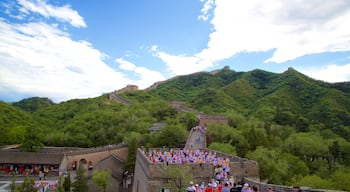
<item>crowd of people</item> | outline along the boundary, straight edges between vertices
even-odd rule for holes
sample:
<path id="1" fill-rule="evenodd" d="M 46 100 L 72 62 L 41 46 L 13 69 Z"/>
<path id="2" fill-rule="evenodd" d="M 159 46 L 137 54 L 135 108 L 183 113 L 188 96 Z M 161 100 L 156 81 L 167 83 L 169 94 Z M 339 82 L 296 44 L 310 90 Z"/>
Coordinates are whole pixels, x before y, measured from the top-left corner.
<path id="1" fill-rule="evenodd" d="M 230 160 L 227 156 L 226 158 L 220 157 L 217 156 L 216 152 L 204 150 L 196 149 L 198 150 L 184 149 L 171 149 L 167 150 L 163 149 L 159 150 L 154 149 L 147 152 L 145 152 L 149 160 L 153 163 L 179 164 L 193 163 L 197 163 L 201 165 L 205 163 L 213 163 L 214 166 L 221 166 L 227 171 L 229 171 L 229 164 Z"/>
<path id="2" fill-rule="evenodd" d="M 230 171 L 230 156 L 225 157 L 219 156 L 213 151 L 202 149 L 192 149 L 192 147 L 189 147 L 181 149 L 154 149 L 147 151 L 143 151 L 147 157 L 149 161 L 156 164 L 160 164 L 162 163 L 167 165 L 172 164 L 185 164 L 189 163 L 196 164 L 201 167 L 205 164 L 212 164 L 214 171 L 213 180 L 205 184 L 204 182 L 195 184 L 191 181 L 189 186 L 186 189 L 187 192 L 258 192 L 259 190 L 257 186 L 249 186 L 248 182 L 243 185 L 237 185 L 234 181 L 232 174 Z M 204 134 L 206 133 L 207 129 L 205 126 L 196 126 L 191 129 L 192 132 L 199 131 Z M 272 192 L 272 188 L 269 188 L 268 192 Z M 196 138 L 196 141 L 200 141 L 200 138 Z"/>
<path id="3" fill-rule="evenodd" d="M 163 163 L 167 165 L 172 164 L 180 164 L 191 163 L 196 164 L 204 169 L 203 166 L 205 163 L 209 163 L 213 165 L 214 173 L 213 177 L 215 182 L 209 182 L 207 186 L 204 185 L 204 183 L 191 186 L 192 189 L 196 188 L 195 192 L 221 192 L 221 189 L 232 188 L 234 183 L 233 178 L 230 172 L 230 157 L 223 157 L 217 156 L 216 152 L 212 151 L 202 150 L 196 149 L 198 150 L 184 149 L 173 149 L 165 150 L 167 149 L 158 150 L 154 149 L 147 152 L 147 156 L 149 160 L 153 163 Z M 227 184 L 229 186 L 224 186 Z M 225 190 L 222 191 L 225 192 Z"/>
<path id="4" fill-rule="evenodd" d="M 247 183 L 244 184 L 242 188 L 242 185 L 238 185 L 235 183 L 230 182 L 226 182 L 222 183 L 218 181 L 210 182 L 209 182 L 206 187 L 203 182 L 201 185 L 197 184 L 195 184 L 191 181 L 189 186 L 186 189 L 187 192 L 259 192 L 259 188 L 256 186 L 251 186 Z M 269 187 L 268 190 L 268 192 L 272 192 L 273 191 L 271 187 Z"/>
<path id="5" fill-rule="evenodd" d="M 165 163 L 166 165 L 173 164 L 181 164 L 192 163 L 197 164 L 203 168 L 204 163 L 209 163 L 213 164 L 215 173 L 215 179 L 221 181 L 227 179 L 230 175 L 230 157 L 218 157 L 215 152 L 204 150 L 177 149 L 161 150 L 154 150 L 149 151 L 147 155 L 149 160 L 153 163 Z"/>

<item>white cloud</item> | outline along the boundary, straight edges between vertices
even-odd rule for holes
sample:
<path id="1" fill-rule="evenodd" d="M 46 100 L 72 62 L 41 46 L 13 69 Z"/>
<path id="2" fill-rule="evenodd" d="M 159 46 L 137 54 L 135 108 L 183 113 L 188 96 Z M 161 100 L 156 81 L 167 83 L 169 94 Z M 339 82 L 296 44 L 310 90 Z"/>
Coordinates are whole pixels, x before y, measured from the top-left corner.
<path id="1" fill-rule="evenodd" d="M 317 0 L 312 1 L 308 0 L 271 0 L 249 1 L 207 0 L 204 4 L 200 18 L 204 20 L 212 8 L 214 18 L 210 21 L 213 26 L 213 32 L 209 35 L 210 39 L 207 45 L 203 50 L 192 56 L 176 55 L 172 55 L 163 51 L 156 50 L 154 55 L 163 60 L 173 74 L 183 74 L 213 66 L 215 62 L 227 59 L 242 52 L 255 52 L 275 50 L 273 56 L 264 62 L 271 62 L 282 63 L 305 55 L 325 52 L 350 51 L 350 27 L 348 27 L 348 21 L 350 21 L 350 1 L 346 0 L 335 0 L 331 1 Z M 192 66 L 196 70 L 191 70 Z"/>
<path id="2" fill-rule="evenodd" d="M 132 63 L 123 59 L 124 58 L 119 58 L 115 60 L 117 61 L 116 62 L 120 64 L 120 66 L 119 67 L 124 70 L 131 71 L 135 70 L 136 66 Z"/>
<path id="3" fill-rule="evenodd" d="M 349 81 L 350 77 L 350 64 L 343 65 L 341 66 L 333 64 L 320 68 L 321 67 L 313 68 L 307 68 L 303 67 L 301 68 L 297 68 L 297 70 L 306 75 L 315 79 L 322 80 L 328 82 L 342 82 Z"/>
<path id="4" fill-rule="evenodd" d="M 76 27 L 85 27 L 87 26 L 83 19 L 79 14 L 78 12 L 74 10 L 68 5 L 62 6 L 63 7 L 58 7 L 48 4 L 47 4 L 45 0 L 18 0 L 18 2 L 22 7 L 20 10 L 22 13 L 27 14 L 30 12 L 37 13 L 47 18 L 52 17 L 57 19 L 61 21 L 68 22 L 73 26 Z"/>
<path id="5" fill-rule="evenodd" d="M 200 57 L 194 56 L 188 56 L 176 55 L 176 56 L 160 51 L 156 49 L 153 49 L 154 55 L 159 58 L 164 62 L 165 62 L 170 72 L 170 76 L 179 75 L 183 75 L 192 73 L 205 70 L 206 69 L 213 66 L 214 64 L 212 61 L 208 60 L 201 59 Z"/>
<path id="6" fill-rule="evenodd" d="M 205 21 L 207 21 L 208 20 L 210 15 L 209 13 L 212 8 L 213 10 L 214 0 L 207 0 L 204 4 L 203 8 L 201 10 L 201 15 L 198 16 L 198 19 Z M 205 0 L 201 0 L 202 2 Z"/>
<path id="7" fill-rule="evenodd" d="M 116 58 L 116 62 L 120 64 L 119 67 L 124 70 L 133 72 L 137 75 L 139 79 L 138 80 L 134 80 L 133 84 L 134 84 L 138 85 L 140 89 L 144 89 L 150 86 L 156 82 L 165 80 L 165 77 L 159 72 L 143 67 L 139 67 L 132 63 L 122 58 L 118 58 L 117 60 Z"/>
<path id="8" fill-rule="evenodd" d="M 325 2 L 321 0 L 310 1 L 306 0 L 301 0 L 297 1 L 293 0 L 281 1 L 275 0 L 253 1 L 233 1 L 215 0 L 216 5 L 212 22 L 215 30 L 210 36 L 210 40 L 207 48 L 202 51 L 203 57 L 208 57 L 217 60 L 228 58 L 242 51 L 264 51 L 276 49 L 274 55 L 265 62 L 284 62 L 308 54 L 326 52 L 350 50 L 350 29 L 346 24 L 350 17 L 350 1 L 338 0 L 329 2 Z"/>
<path id="9" fill-rule="evenodd" d="M 124 77 L 121 73 L 117 72 L 104 63 L 103 59 L 107 56 L 92 47 L 90 43 L 85 41 L 74 41 L 70 39 L 68 34 L 58 29 L 54 26 L 41 23 L 33 23 L 12 25 L 0 20 L 0 86 L 0 92 L 7 93 L 11 91 L 29 95 L 34 95 L 51 98 L 55 101 L 61 101 L 73 98 L 83 98 L 97 96 L 124 87 L 130 80 Z"/>

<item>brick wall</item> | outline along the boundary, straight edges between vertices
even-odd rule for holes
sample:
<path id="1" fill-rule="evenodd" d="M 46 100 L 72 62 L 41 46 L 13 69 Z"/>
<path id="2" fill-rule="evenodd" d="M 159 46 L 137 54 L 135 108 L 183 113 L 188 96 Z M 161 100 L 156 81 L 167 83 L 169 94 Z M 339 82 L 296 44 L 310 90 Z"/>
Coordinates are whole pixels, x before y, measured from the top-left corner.
<path id="1" fill-rule="evenodd" d="M 225 115 L 214 115 L 200 114 L 199 117 L 200 123 L 198 123 L 202 126 L 206 126 L 210 124 L 221 124 L 228 125 L 228 117 Z"/>
<path id="2" fill-rule="evenodd" d="M 267 191 L 268 187 L 270 187 L 272 188 L 274 192 L 293 192 L 293 187 L 291 186 L 286 186 L 269 184 L 261 182 L 258 182 L 260 181 L 249 178 L 244 178 L 243 183 L 247 183 L 251 186 L 256 186 L 258 187 L 260 192 L 264 192 Z M 309 187 L 303 186 L 305 187 L 299 187 L 301 188 L 303 192 L 338 192 L 340 191 L 333 190 L 315 189 L 313 189 Z"/>
<path id="3" fill-rule="evenodd" d="M 166 163 L 156 164 L 151 163 L 144 154 L 143 149 L 138 149 L 136 158 L 134 179 L 133 186 L 133 192 L 141 192 L 160 191 L 163 186 L 164 186 L 167 179 L 167 168 L 176 166 L 180 166 L 182 167 L 187 166 L 190 173 L 188 174 L 192 174 L 196 181 L 209 181 L 214 178 L 214 168 L 212 164 L 208 163 L 204 164 L 202 169 L 198 164 L 190 163 L 182 165 L 176 164 L 172 164 L 166 165 Z M 231 157 L 230 168 L 233 176 L 236 181 L 243 181 L 243 177 L 259 178 L 259 170 L 257 162 L 237 157 Z M 228 155 L 221 153 L 216 153 L 220 156 L 229 156 Z"/>
<path id="4" fill-rule="evenodd" d="M 104 150 L 98 148 L 94 148 L 88 149 L 84 151 L 78 151 L 67 154 L 67 168 L 68 170 L 72 170 L 72 166 L 74 161 L 78 162 L 78 163 L 82 160 L 86 160 L 86 162 L 92 161 L 91 162 L 94 167 L 100 160 L 101 160 L 107 157 L 112 154 L 116 155 L 124 160 L 127 158 L 128 151 L 128 147 L 122 146 L 121 147 L 111 148 L 108 150 L 104 149 Z"/>

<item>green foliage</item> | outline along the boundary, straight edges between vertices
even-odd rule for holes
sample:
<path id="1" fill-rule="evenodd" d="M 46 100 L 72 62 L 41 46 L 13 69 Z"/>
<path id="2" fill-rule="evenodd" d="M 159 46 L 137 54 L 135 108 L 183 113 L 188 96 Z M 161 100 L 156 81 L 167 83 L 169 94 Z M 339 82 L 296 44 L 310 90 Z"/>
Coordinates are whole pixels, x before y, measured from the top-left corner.
<path id="1" fill-rule="evenodd" d="M 305 159 L 306 160 L 313 161 L 320 158 L 324 158 L 328 157 L 328 146 L 324 141 L 321 136 L 319 136 L 313 133 L 296 133 L 291 135 L 286 139 L 285 144 L 285 151 Z"/>
<path id="2" fill-rule="evenodd" d="M 309 172 L 308 168 L 304 162 L 300 159 L 290 154 L 281 153 L 277 151 L 261 147 L 258 147 L 255 151 L 249 152 L 246 156 L 247 158 L 255 160 L 259 162 L 260 174 L 261 179 L 267 179 L 268 183 L 290 184 L 290 182 L 308 174 Z"/>
<path id="3" fill-rule="evenodd" d="M 194 181 L 195 183 L 193 174 L 191 173 L 192 169 L 192 167 L 187 165 L 183 166 L 179 165 L 172 165 L 166 167 L 166 173 L 168 180 L 165 186 L 171 189 L 171 191 L 181 191 L 187 187 L 190 181 Z"/>
<path id="4" fill-rule="evenodd" d="M 101 192 L 106 192 L 107 188 L 111 185 L 111 171 L 106 169 L 104 170 L 95 170 L 92 175 L 92 179 L 95 184 Z"/>
<path id="5" fill-rule="evenodd" d="M 62 183 L 65 192 L 70 192 L 71 190 L 71 184 L 72 186 L 71 180 L 71 176 L 69 172 L 68 175 L 64 178 L 63 185 Z"/>
<path id="6" fill-rule="evenodd" d="M 295 184 L 298 186 L 307 186 L 311 187 L 315 189 L 327 189 L 331 188 L 331 183 L 329 182 L 325 179 L 323 179 L 316 175 L 310 175 L 303 177 L 303 178 Z"/>
<path id="7" fill-rule="evenodd" d="M 42 142 L 44 135 L 41 129 L 37 127 L 32 127 L 27 126 L 25 129 L 24 142 L 23 140 L 20 146 L 20 150 L 26 152 L 36 152 L 41 149 L 44 145 Z"/>
<path id="8" fill-rule="evenodd" d="M 39 109 L 49 107 L 55 104 L 50 100 L 51 99 L 45 98 L 34 97 L 30 98 L 24 99 L 18 102 L 13 103 L 12 105 L 26 111 L 33 112 L 38 110 Z"/>
<path id="9" fill-rule="evenodd" d="M 23 111 L 10 105 L 0 101 L 0 133 L 1 131 L 0 138 L 0 145 L 9 144 L 17 144 L 21 142 L 22 142 L 23 137 L 19 132 L 18 134 L 14 131 L 10 130 L 16 126 L 18 129 L 22 129 L 22 127 L 31 126 L 37 125 L 33 119 L 30 114 Z"/>
<path id="10" fill-rule="evenodd" d="M 194 108 L 204 113 L 223 113 L 233 109 L 236 109 L 240 107 L 238 103 L 229 96 L 224 93 L 220 90 L 213 88 L 205 88 L 201 90 L 200 90 L 193 100 L 190 100 L 190 102 Z"/>
<path id="11" fill-rule="evenodd" d="M 59 192 L 65 192 L 65 189 L 63 185 L 62 177 L 60 176 L 59 176 L 56 188 L 56 190 L 54 191 Z"/>
<path id="12" fill-rule="evenodd" d="M 45 98 L 30 98 L 11 104 L 0 102 L 0 145 L 9 144 L 20 144 L 24 151 L 36 151 L 43 145 L 59 146 L 92 147 L 122 142 L 128 143 L 131 149 L 126 164 L 127 170 L 133 170 L 137 147 L 141 145 L 148 147 L 183 147 L 188 136 L 188 130 L 199 123 L 195 113 L 177 111 L 168 104 L 169 101 L 182 101 L 188 106 L 198 111 L 211 114 L 226 114 L 229 119 L 229 125 L 209 125 L 207 133 L 207 142 L 210 148 L 229 153 L 235 153 L 239 156 L 255 159 L 259 162 L 262 179 L 266 179 L 271 183 L 292 185 L 310 182 L 310 178 L 315 180 L 312 185 L 350 191 L 337 181 L 345 182 L 349 180 L 350 152 L 350 87 L 348 82 L 332 84 L 314 80 L 292 69 L 279 74 L 258 70 L 239 73 L 226 68 L 209 73 L 203 72 L 182 76 L 160 83 L 150 89 L 143 91 L 126 92 L 118 95 L 131 102 L 129 106 L 108 99 L 107 94 L 95 98 L 83 99 L 75 99 L 56 104 Z M 150 134 L 149 127 L 156 122 L 168 123 L 160 133 Z"/>
<path id="13" fill-rule="evenodd" d="M 332 180 L 333 184 L 329 189 L 336 189 L 346 191 L 350 191 L 350 170 L 349 168 L 347 169 L 341 169 L 334 172 L 331 177 L 331 182 Z"/>
<path id="14" fill-rule="evenodd" d="M 130 172 L 134 172 L 134 170 L 136 159 L 137 150 L 139 146 L 139 140 L 140 136 L 136 134 L 133 134 L 135 135 L 127 139 L 128 149 L 128 155 L 126 160 L 124 164 L 124 170 L 126 170 Z"/>
<path id="15" fill-rule="evenodd" d="M 199 120 L 196 115 L 197 114 L 195 114 L 191 112 L 183 112 L 185 113 L 180 113 L 179 116 L 179 122 L 183 124 L 189 129 L 196 126 L 197 124 L 198 126 Z"/>
<path id="16" fill-rule="evenodd" d="M 166 146 L 170 148 L 181 148 L 185 146 L 187 135 L 188 137 L 188 131 L 187 133 L 185 126 L 184 128 L 181 124 L 175 125 L 171 124 L 166 127 L 158 134 L 156 144 L 158 146 Z"/>
<path id="17" fill-rule="evenodd" d="M 209 144 L 214 141 L 219 141 L 222 143 L 227 143 L 231 144 L 234 142 L 238 141 L 241 136 L 239 132 L 231 127 L 226 125 L 218 124 L 210 124 L 208 127 L 207 133 L 207 137 L 208 143 Z"/>
<path id="18" fill-rule="evenodd" d="M 10 185 L 10 189 L 12 189 L 9 191 L 14 192 L 15 192 L 17 187 L 16 184 L 16 176 L 14 173 L 12 176 L 12 181 Z"/>
<path id="19" fill-rule="evenodd" d="M 73 192 L 87 192 L 89 188 L 88 187 L 88 179 L 86 175 L 85 176 L 85 171 L 86 171 L 83 164 L 79 164 L 79 166 L 76 172 L 75 181 L 72 185 L 73 189 Z"/>
<path id="20" fill-rule="evenodd" d="M 226 143 L 212 142 L 214 143 L 212 143 L 208 146 L 208 150 L 209 149 L 222 152 L 223 153 L 229 154 L 234 156 L 238 155 L 236 153 L 236 151 L 235 147 L 230 144 Z"/>
<path id="21" fill-rule="evenodd" d="M 346 139 L 350 138 L 350 130 L 344 127 L 348 127 L 350 123 L 349 119 L 350 107 L 350 97 L 348 89 L 348 83 L 338 84 L 331 84 L 314 80 L 290 68 L 282 74 L 276 74 L 260 70 L 256 70 L 244 73 L 237 73 L 228 69 L 219 70 L 214 73 L 198 73 L 180 77 L 161 83 L 156 89 L 152 89 L 150 93 L 161 97 L 169 101 L 174 100 L 185 101 L 196 109 L 206 113 L 220 113 L 235 110 L 244 115 L 253 115 L 262 120 L 283 125 L 287 125 L 292 127 L 299 131 L 306 131 L 310 125 L 319 124 L 323 124 L 328 128 L 332 130 Z"/>
<path id="22" fill-rule="evenodd" d="M 22 192 L 37 192 L 38 190 L 35 186 L 35 182 L 33 178 L 25 177 L 23 181 L 16 189 L 17 191 Z"/>

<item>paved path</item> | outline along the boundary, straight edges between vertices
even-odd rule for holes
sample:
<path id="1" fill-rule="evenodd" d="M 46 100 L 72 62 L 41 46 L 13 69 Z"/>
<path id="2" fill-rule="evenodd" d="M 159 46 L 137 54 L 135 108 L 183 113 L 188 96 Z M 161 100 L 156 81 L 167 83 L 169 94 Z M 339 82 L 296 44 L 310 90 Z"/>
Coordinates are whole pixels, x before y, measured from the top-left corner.
<path id="1" fill-rule="evenodd" d="M 12 181 L 0 181 L 0 192 L 9 192 L 11 191 L 11 187 Z M 45 180 L 46 183 L 56 183 L 56 180 Z M 21 184 L 22 183 L 24 182 L 22 181 L 17 181 L 15 182 L 17 186 Z M 37 180 L 34 182 L 38 183 L 36 182 L 42 182 Z"/>
<path id="2" fill-rule="evenodd" d="M 10 186 L 11 182 L 4 182 L 0 181 L 0 192 L 6 192 L 10 191 Z"/>
<path id="3" fill-rule="evenodd" d="M 206 144 L 206 133 L 202 130 L 198 129 L 196 130 L 191 130 L 189 137 L 187 140 L 186 144 L 186 148 L 195 150 L 200 149 L 205 149 L 207 147 Z"/>

